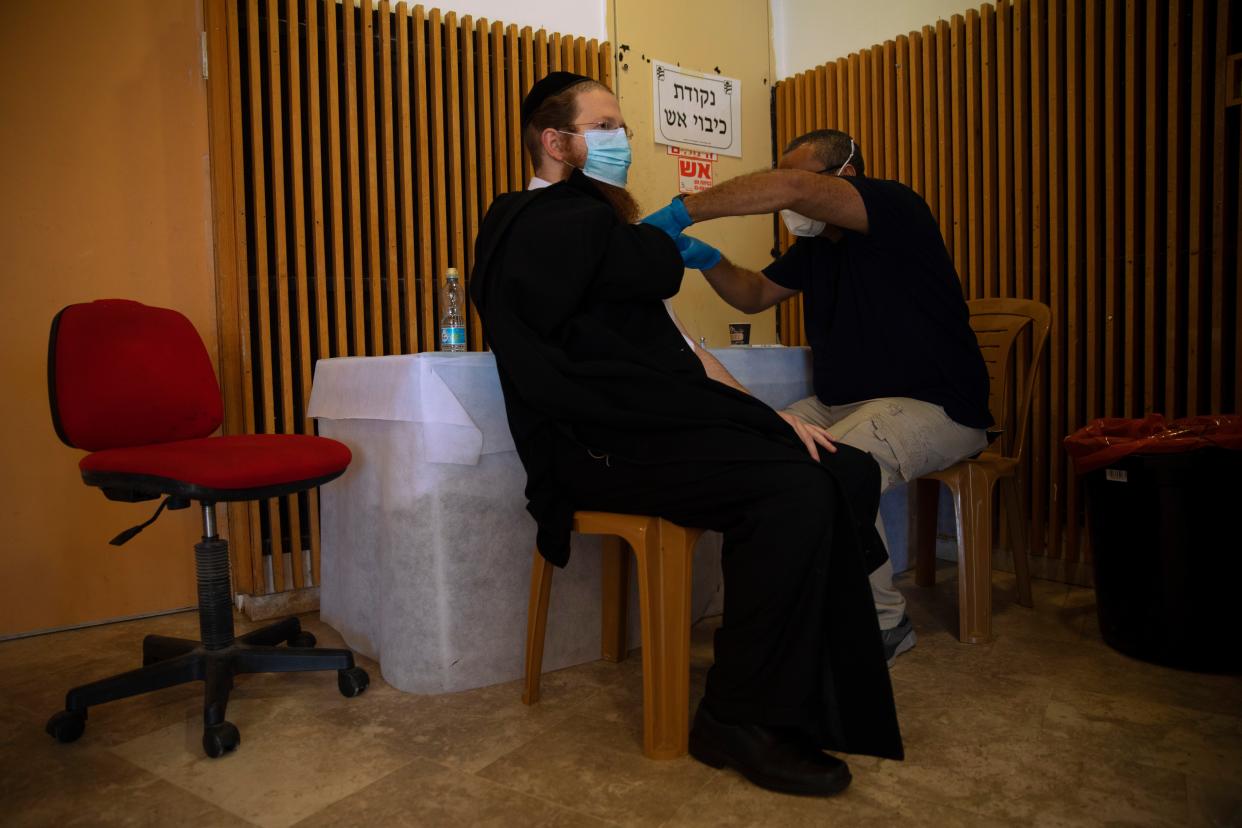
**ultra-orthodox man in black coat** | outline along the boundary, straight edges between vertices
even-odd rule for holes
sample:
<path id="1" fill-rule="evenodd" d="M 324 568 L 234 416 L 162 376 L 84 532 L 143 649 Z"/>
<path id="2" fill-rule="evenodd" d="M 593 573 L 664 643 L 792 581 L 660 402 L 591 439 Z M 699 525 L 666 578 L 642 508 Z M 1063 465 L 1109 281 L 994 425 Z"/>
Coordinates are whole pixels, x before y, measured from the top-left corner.
<path id="1" fill-rule="evenodd" d="M 755 398 L 710 379 L 665 310 L 662 300 L 677 294 L 684 270 L 671 238 L 652 226 L 624 223 L 590 180 L 576 169 L 566 181 L 538 190 L 502 195 L 490 206 L 478 237 L 471 293 L 496 359 L 514 441 L 528 474 L 528 509 L 537 521 L 539 550 L 555 565 L 567 563 L 573 510 L 585 509 L 654 515 L 723 533 L 724 613 L 704 701 L 719 718 L 774 727 L 800 727 L 829 749 L 899 758 L 903 751 L 867 576 L 886 554 L 874 528 L 879 496 L 879 469 L 869 455 L 842 445 L 816 462 L 781 417 Z"/>

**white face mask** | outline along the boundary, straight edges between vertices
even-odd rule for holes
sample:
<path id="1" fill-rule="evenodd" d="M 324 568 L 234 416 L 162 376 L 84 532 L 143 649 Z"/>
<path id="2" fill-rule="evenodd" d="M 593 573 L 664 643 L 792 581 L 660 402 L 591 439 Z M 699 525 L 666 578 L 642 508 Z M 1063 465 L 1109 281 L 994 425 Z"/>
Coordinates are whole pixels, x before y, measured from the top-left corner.
<path id="1" fill-rule="evenodd" d="M 780 214 L 790 234 L 799 237 L 817 237 L 826 229 L 826 222 L 816 220 L 787 209 L 782 209 Z M 855 144 L 851 137 L 850 142 L 850 151 L 845 162 L 837 169 L 836 176 L 841 176 L 845 166 L 849 165 L 855 153 Z"/>
<path id="2" fill-rule="evenodd" d="M 799 237 L 817 237 L 826 229 L 826 222 L 815 220 L 807 217 L 788 209 L 782 209 L 780 213 L 786 227 L 791 235 Z"/>

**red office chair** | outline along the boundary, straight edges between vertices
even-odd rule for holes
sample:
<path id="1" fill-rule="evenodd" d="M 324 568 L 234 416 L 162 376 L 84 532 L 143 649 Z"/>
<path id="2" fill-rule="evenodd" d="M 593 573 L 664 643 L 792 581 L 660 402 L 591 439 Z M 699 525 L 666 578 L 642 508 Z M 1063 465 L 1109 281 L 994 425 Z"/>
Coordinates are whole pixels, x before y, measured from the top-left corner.
<path id="1" fill-rule="evenodd" d="M 207 352 L 192 324 L 181 313 L 124 300 L 103 300 L 66 307 L 53 320 L 49 344 L 48 381 L 52 417 L 58 435 L 65 444 L 91 452 L 79 464 L 85 484 L 99 487 L 108 499 L 134 503 L 166 496 L 158 510 L 187 508 L 193 500 L 202 507 L 203 540 L 195 546 L 201 641 L 148 634 L 143 641 L 143 668 L 74 688 L 67 693 L 65 709 L 51 717 L 45 730 L 61 742 L 73 742 L 82 735 L 90 706 L 196 680 L 205 682 L 203 750 L 214 759 L 240 744 L 239 731 L 224 717 L 234 675 L 243 673 L 337 670 L 339 691 L 348 698 L 360 694 L 370 682 L 367 673 L 355 665 L 352 652 L 342 649 L 313 649 L 316 639 L 293 617 L 234 638 L 227 541 L 216 536 L 215 504 L 263 499 L 304 491 L 331 481 L 343 473 L 352 458 L 348 447 L 331 439 L 302 435 L 248 435 L 208 437 L 222 422 L 222 399 Z M 125 532 L 111 542 L 119 546 L 154 520 Z"/>

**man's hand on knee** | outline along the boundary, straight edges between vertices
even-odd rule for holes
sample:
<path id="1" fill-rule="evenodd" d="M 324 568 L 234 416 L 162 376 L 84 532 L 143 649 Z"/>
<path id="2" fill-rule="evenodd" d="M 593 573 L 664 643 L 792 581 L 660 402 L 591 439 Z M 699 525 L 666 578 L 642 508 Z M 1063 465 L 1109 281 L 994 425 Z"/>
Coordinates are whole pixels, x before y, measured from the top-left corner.
<path id="1" fill-rule="evenodd" d="M 832 454 L 838 450 L 834 444 L 835 439 L 827 430 L 807 422 L 793 414 L 782 411 L 777 414 L 789 424 L 806 447 L 810 455 L 816 460 L 820 459 L 818 447 L 822 447 Z"/>

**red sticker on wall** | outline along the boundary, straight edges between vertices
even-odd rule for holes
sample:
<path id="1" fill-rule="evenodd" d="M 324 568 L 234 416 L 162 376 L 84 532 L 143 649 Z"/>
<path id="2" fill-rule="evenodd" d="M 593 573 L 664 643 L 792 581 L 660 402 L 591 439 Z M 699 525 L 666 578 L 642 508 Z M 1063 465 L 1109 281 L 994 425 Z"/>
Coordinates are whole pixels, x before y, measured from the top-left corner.
<path id="1" fill-rule="evenodd" d="M 679 176 L 679 192 L 686 194 L 698 193 L 711 188 L 713 182 L 712 177 L 712 162 L 691 158 L 678 158 Z"/>

